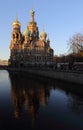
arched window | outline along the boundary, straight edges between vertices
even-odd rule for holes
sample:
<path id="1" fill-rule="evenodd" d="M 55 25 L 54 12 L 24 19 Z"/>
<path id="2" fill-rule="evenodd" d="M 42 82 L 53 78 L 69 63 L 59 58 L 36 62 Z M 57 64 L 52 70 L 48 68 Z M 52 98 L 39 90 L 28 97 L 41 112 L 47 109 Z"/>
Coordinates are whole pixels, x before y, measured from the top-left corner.
<path id="1" fill-rule="evenodd" d="M 16 39 L 18 39 L 18 32 L 16 35 Z"/>
<path id="2" fill-rule="evenodd" d="M 15 39 L 15 34 L 13 34 L 13 39 Z"/>

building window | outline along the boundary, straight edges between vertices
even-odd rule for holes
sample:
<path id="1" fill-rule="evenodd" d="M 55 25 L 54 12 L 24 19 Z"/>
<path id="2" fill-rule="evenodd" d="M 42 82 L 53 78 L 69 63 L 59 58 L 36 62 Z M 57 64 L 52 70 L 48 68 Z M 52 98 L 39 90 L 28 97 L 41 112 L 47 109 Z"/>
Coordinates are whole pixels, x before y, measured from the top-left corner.
<path id="1" fill-rule="evenodd" d="M 13 34 L 13 39 L 15 39 L 15 34 Z"/>
<path id="2" fill-rule="evenodd" d="M 36 60 L 36 55 L 35 57 L 35 62 Z"/>
<path id="3" fill-rule="evenodd" d="M 47 58 L 45 55 L 45 60 L 46 62 Z"/>
<path id="4" fill-rule="evenodd" d="M 16 39 L 18 39 L 18 32 L 16 35 Z"/>

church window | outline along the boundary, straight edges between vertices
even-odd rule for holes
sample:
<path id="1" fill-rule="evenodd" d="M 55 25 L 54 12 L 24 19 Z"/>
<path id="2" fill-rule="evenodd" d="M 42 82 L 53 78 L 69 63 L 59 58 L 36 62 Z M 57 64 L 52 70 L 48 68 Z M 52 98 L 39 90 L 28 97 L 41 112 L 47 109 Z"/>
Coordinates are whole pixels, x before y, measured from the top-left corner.
<path id="1" fill-rule="evenodd" d="M 16 35 L 16 39 L 18 39 L 18 32 Z"/>
<path id="2" fill-rule="evenodd" d="M 15 39 L 15 34 L 13 34 L 13 39 Z"/>

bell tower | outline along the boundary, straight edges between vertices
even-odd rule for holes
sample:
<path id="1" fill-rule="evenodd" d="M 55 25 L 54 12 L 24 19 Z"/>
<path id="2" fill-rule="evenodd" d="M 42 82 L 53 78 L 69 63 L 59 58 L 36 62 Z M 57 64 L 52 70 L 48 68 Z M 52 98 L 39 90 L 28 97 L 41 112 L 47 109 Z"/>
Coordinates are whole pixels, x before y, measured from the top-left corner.
<path id="1" fill-rule="evenodd" d="M 19 20 L 18 22 L 18 18 L 16 18 L 16 19 L 13 23 L 13 29 L 12 36 L 12 40 L 14 43 L 18 43 L 21 42 L 21 34 L 20 30 L 21 26 Z"/>
<path id="2" fill-rule="evenodd" d="M 18 22 L 18 18 L 15 18 L 17 19 L 13 22 L 12 26 L 13 26 L 12 36 L 11 39 L 10 50 L 14 49 L 18 49 L 20 46 L 22 39 L 22 35 L 20 29 L 21 29 L 21 25 L 19 21 Z"/>

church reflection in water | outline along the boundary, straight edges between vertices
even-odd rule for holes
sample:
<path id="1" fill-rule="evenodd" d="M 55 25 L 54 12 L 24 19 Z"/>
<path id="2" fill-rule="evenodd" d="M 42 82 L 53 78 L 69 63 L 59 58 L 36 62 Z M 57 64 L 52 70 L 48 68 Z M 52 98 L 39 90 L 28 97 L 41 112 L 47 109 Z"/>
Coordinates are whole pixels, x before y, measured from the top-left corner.
<path id="1" fill-rule="evenodd" d="M 43 83 L 42 80 L 34 79 L 36 78 L 32 78 L 25 76 L 21 75 L 17 74 L 19 75 L 14 75 L 10 74 L 11 86 L 12 101 L 14 106 L 14 114 L 15 118 L 17 118 L 21 117 L 22 114 L 24 110 L 25 109 L 32 118 L 33 119 L 35 119 L 38 114 L 38 112 L 40 105 L 43 107 L 45 107 L 47 105 L 49 97 L 50 97 L 51 90 L 54 89 L 58 89 L 64 91 L 67 97 L 69 97 L 68 100 L 69 100 L 68 103 L 68 108 L 74 111 L 74 112 L 79 111 L 80 111 L 80 105 L 83 109 L 83 104 L 82 106 L 83 100 L 83 92 L 81 88 L 80 90 L 80 86 L 79 89 L 75 89 L 79 86 L 74 87 L 71 85 L 69 88 L 68 85 L 58 85 L 58 88 L 57 85 L 55 83 L 51 82 L 50 82 L 43 80 Z"/>
<path id="2" fill-rule="evenodd" d="M 30 76 L 24 76 L 20 74 L 12 75 L 14 74 L 9 74 L 11 83 L 11 94 L 13 106 L 14 109 L 13 110 L 14 119 L 19 119 L 23 118 L 24 120 L 28 119 L 27 120 L 31 121 L 31 127 L 34 127 L 38 120 L 41 125 L 43 121 L 43 124 L 45 120 L 46 124 L 49 128 L 49 125 L 51 125 L 55 127 L 59 121 L 63 122 L 65 125 L 66 119 L 70 119 L 70 124 L 72 124 L 72 116 L 76 115 L 75 116 L 75 118 L 78 114 L 79 118 L 79 122 L 80 124 L 81 119 L 80 114 L 83 118 L 83 88 L 82 90 L 81 86 L 73 86 L 73 84 L 68 84 L 60 82 L 57 83 L 56 81 L 51 81 L 34 78 L 30 78 Z M 52 119 L 50 122 L 50 124 L 48 123 L 50 119 L 50 118 Z M 55 120 L 57 121 L 56 125 L 54 124 Z M 64 116 L 62 118 L 61 114 L 62 116 L 64 112 Z M 83 126 L 83 124 L 81 124 L 79 125 Z M 47 109 L 42 109 L 45 108 Z M 43 111 L 44 110 L 46 111 Z M 47 121 L 48 119 L 48 122 Z"/>
<path id="3" fill-rule="evenodd" d="M 50 90 L 52 89 L 51 85 L 46 82 L 41 83 L 43 82 L 42 81 L 29 78 L 30 77 L 25 77 L 21 75 L 22 76 L 16 75 L 17 76 L 10 75 L 11 84 L 11 88 L 12 100 L 14 107 L 14 117 L 16 118 L 20 118 L 23 113 L 23 112 L 25 109 L 33 120 L 37 117 L 38 113 L 38 112 L 40 105 L 43 107 L 45 107 L 47 103 L 50 96 Z"/>
<path id="4" fill-rule="evenodd" d="M 83 84 L 82 86 L 77 84 L 70 84 L 70 83 L 57 80 L 49 79 L 42 77 L 37 76 L 26 73 L 19 72 L 19 73 L 14 72 L 10 71 L 9 72 L 5 71 L 1 70 L 3 71 L 0 71 L 0 117 L 0 130 L 4 130 L 8 129 L 15 130 L 19 129 L 26 130 L 24 129 L 33 130 L 60 130 L 83 130 Z"/>

